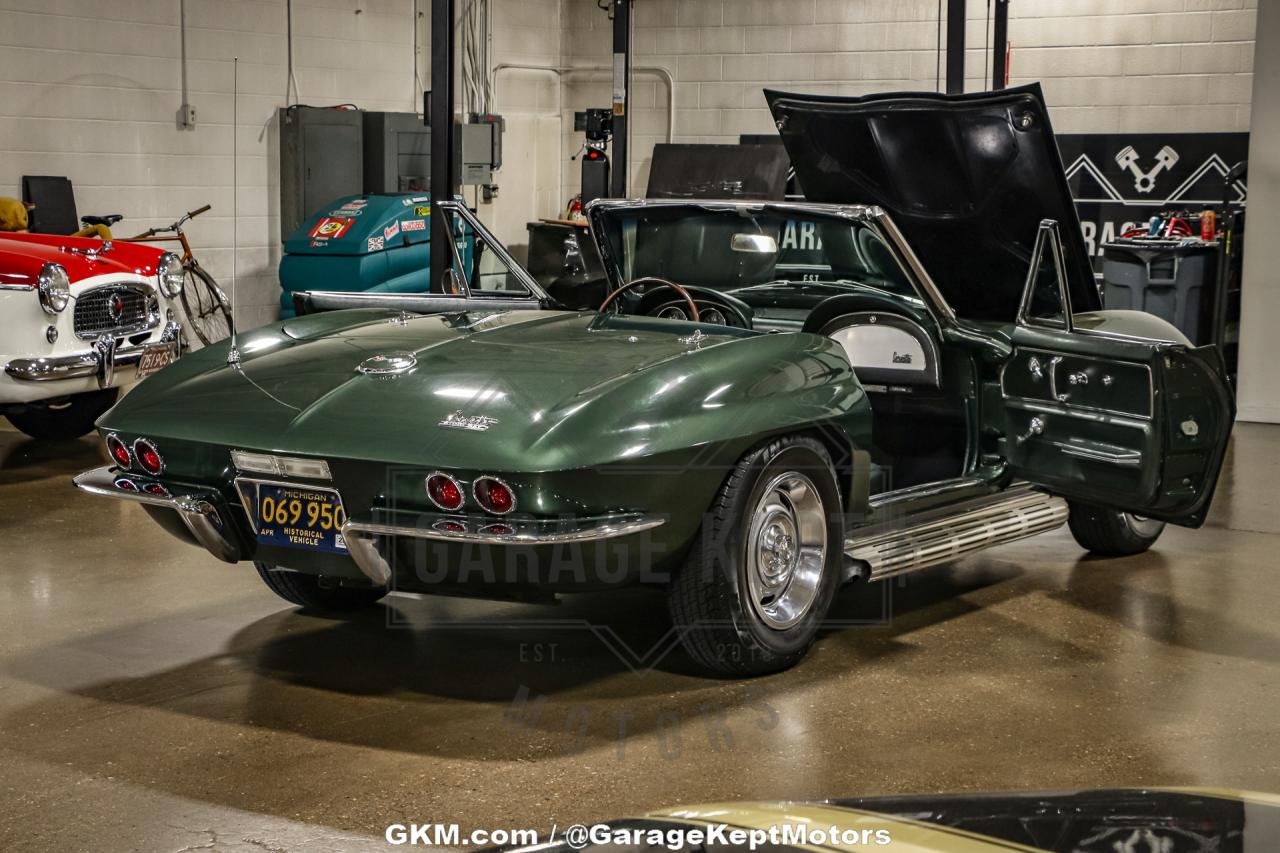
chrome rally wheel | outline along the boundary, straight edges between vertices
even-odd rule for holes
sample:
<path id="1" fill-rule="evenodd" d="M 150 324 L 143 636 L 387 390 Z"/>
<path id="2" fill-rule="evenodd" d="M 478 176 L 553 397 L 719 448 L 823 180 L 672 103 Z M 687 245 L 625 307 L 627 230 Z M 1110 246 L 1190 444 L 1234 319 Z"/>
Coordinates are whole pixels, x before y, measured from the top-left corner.
<path id="1" fill-rule="evenodd" d="M 745 555 L 750 602 L 757 615 L 771 629 L 784 630 L 795 625 L 810 611 L 816 599 L 822 577 L 827 545 L 827 521 L 820 495 L 810 478 L 798 472 L 785 472 L 770 480 L 756 506 L 747 539 Z"/>
<path id="2" fill-rule="evenodd" d="M 830 455 L 822 443 L 808 436 L 783 436 L 759 445 L 741 458 L 728 475 L 702 520 L 701 527 L 682 566 L 674 574 L 668 588 L 668 604 L 673 624 L 688 655 L 705 670 L 726 675 L 758 675 L 786 669 L 801 660 L 812 645 L 841 580 L 841 541 L 843 522 L 838 482 Z"/>

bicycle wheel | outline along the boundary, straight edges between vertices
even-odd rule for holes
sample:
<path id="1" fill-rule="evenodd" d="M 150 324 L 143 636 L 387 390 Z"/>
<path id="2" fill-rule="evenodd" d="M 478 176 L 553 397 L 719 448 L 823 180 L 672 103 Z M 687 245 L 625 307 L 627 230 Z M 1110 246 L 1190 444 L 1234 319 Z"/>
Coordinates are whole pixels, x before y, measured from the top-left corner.
<path id="1" fill-rule="evenodd" d="M 232 320 L 226 298 L 214 279 L 193 261 L 186 266 L 186 278 L 181 295 L 181 300 L 191 329 L 205 346 L 230 336 Z"/>

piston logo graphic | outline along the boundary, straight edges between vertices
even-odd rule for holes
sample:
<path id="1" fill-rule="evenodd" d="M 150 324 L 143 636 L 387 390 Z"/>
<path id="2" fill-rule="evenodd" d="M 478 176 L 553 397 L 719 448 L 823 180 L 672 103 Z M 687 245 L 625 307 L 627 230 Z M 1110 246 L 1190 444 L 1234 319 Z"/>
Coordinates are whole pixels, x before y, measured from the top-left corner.
<path id="1" fill-rule="evenodd" d="M 1118 165 L 1132 174 L 1135 180 L 1135 188 L 1137 192 L 1145 194 L 1150 193 L 1154 189 L 1156 179 L 1161 173 L 1177 164 L 1179 156 L 1173 148 L 1167 145 L 1163 146 L 1157 153 L 1155 159 L 1155 165 L 1148 171 L 1144 171 L 1138 164 L 1140 156 L 1133 146 L 1129 145 L 1124 148 L 1116 155 L 1115 160 Z"/>

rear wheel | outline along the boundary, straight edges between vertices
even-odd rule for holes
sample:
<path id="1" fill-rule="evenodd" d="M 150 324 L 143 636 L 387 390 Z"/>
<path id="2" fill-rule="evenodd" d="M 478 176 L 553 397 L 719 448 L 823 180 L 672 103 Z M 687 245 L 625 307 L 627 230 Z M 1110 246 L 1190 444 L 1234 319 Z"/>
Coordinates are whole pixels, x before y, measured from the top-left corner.
<path id="1" fill-rule="evenodd" d="M 205 346 L 229 337 L 231 331 L 231 315 L 225 296 L 211 275 L 193 262 L 187 266 L 181 300 L 191 330 Z"/>
<path id="2" fill-rule="evenodd" d="M 838 486 L 830 457 L 820 442 L 804 437 L 785 437 L 758 448 L 740 460 L 722 487 L 703 524 L 691 553 L 673 578 L 668 593 L 669 611 L 687 652 L 701 666 L 713 672 L 732 675 L 754 675 L 783 670 L 797 663 L 811 646 L 840 581 L 842 534 Z"/>
<path id="3" fill-rule="evenodd" d="M 1149 549 L 1159 537 L 1165 528 L 1165 523 L 1117 510 L 1087 504 L 1071 502 L 1070 506 L 1069 527 L 1078 544 L 1093 553 L 1104 556 L 1125 556 L 1141 553 Z"/>
<path id="4" fill-rule="evenodd" d="M 117 401 L 119 389 L 111 388 L 75 395 L 60 403 L 49 403 L 33 404 L 24 410 L 6 416 L 13 426 L 33 438 L 47 440 L 66 440 L 78 438 L 92 431 L 96 420 Z"/>
<path id="5" fill-rule="evenodd" d="M 323 585 L 319 577 L 292 571 L 282 570 L 273 565 L 255 561 L 254 566 L 267 587 L 282 599 L 299 606 L 325 612 L 352 612 L 371 606 L 387 594 L 387 588 L 332 586 Z"/>

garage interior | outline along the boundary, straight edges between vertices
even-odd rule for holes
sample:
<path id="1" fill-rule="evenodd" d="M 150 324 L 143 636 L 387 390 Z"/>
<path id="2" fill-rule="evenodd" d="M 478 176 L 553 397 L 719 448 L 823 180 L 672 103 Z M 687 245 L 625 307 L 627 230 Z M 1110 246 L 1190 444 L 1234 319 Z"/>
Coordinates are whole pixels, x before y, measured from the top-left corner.
<path id="1" fill-rule="evenodd" d="M 158 530 L 138 508 L 75 491 L 70 478 L 108 460 L 100 435 L 58 441 L 34 440 L 0 419 L 0 613 L 0 845 L 6 850 L 385 850 L 387 826 L 408 821 L 545 830 L 695 803 L 937 792 L 1187 787 L 1280 792 L 1274 707 L 1280 700 L 1280 594 L 1268 583 L 1280 545 L 1280 382 L 1271 317 L 1280 318 L 1280 241 L 1264 239 L 1280 200 L 1280 7 L 1249 0 L 946 0 L 455 0 L 455 94 L 424 99 L 443 63 L 433 0 L 148 0 L 108 4 L 0 1 L 10 60 L 0 70 L 0 195 L 21 197 L 24 175 L 68 175 L 80 212 L 122 212 L 132 234 L 209 203 L 189 232 L 200 261 L 228 293 L 238 331 L 280 320 L 286 241 L 316 210 L 287 172 L 296 105 L 353 105 L 365 114 L 363 155 L 373 154 L 368 115 L 396 125 L 431 174 L 373 192 L 459 193 L 483 224 L 531 268 L 548 244 L 556 271 L 578 262 L 558 255 L 575 195 L 640 198 L 663 180 L 664 146 L 737 146 L 777 134 L 764 88 L 825 95 L 984 90 L 1040 82 L 1059 136 L 1106 135 L 1109 157 L 1134 139 L 1142 171 L 1161 162 L 1151 141 L 1161 134 L 1200 134 L 1243 147 L 1254 240 L 1243 239 L 1238 307 L 1205 340 L 1231 349 L 1237 420 L 1207 522 L 1198 530 L 1170 526 L 1149 553 L 1103 561 L 1084 552 L 1065 528 L 891 580 L 842 588 L 809 657 L 787 672 L 746 680 L 706 678 L 677 646 L 661 593 L 647 588 L 592 592 L 550 606 L 404 594 L 346 621 L 283 605 L 244 565 L 228 566 Z M 588 126 L 618 101 L 615 53 L 630 65 L 625 111 L 606 137 Z M 606 178 L 584 159 L 606 151 L 616 168 Z M 1093 220 L 1089 247 L 1121 235 Z M 454 135 L 431 115 L 471 116 Z M 618 15 L 630 18 L 620 53 Z"/>

